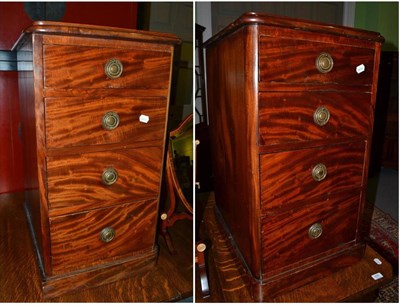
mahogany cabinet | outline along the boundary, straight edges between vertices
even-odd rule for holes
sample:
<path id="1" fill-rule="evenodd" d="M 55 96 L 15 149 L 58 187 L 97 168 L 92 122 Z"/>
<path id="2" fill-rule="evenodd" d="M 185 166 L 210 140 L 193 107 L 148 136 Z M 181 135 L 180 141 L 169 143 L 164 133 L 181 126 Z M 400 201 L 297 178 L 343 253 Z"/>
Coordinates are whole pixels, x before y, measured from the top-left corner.
<path id="1" fill-rule="evenodd" d="M 13 48 L 18 52 L 18 57 L 30 62 L 32 69 L 19 72 L 19 83 L 26 176 L 26 183 L 32 190 L 26 195 L 25 206 L 35 244 L 41 271 L 44 296 L 49 298 L 84 287 L 91 287 L 118 280 L 155 265 L 157 255 L 156 228 L 163 160 L 174 46 L 181 41 L 174 35 L 98 26 L 51 22 L 36 22 L 26 29 Z"/>
<path id="2" fill-rule="evenodd" d="M 268 300 L 277 294 L 305 284 L 355 262 L 363 256 L 365 245 L 364 239 L 369 229 L 369 216 L 365 207 L 365 193 L 373 124 L 381 44 L 384 40 L 378 33 L 331 25 L 263 14 L 247 13 L 206 42 L 207 88 L 216 202 L 222 221 L 232 236 L 251 280 L 253 296 L 260 301 Z"/>

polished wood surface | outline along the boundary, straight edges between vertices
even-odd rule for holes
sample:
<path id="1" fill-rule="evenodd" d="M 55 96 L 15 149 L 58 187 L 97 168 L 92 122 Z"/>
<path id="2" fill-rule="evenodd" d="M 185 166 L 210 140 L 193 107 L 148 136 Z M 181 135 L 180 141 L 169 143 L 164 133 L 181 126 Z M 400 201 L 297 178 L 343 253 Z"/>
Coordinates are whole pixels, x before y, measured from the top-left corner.
<path id="1" fill-rule="evenodd" d="M 85 287 L 93 287 L 115 281 L 153 266 L 158 255 L 155 240 L 163 161 L 174 45 L 180 42 L 176 36 L 167 34 L 140 32 L 133 30 L 51 22 L 36 22 L 25 31 L 15 45 L 15 50 L 32 53 L 32 71 L 20 73 L 20 92 L 21 104 L 24 109 L 22 127 L 24 136 L 27 168 L 27 188 L 39 191 L 31 191 L 26 199 L 32 224 L 42 272 L 43 290 L 45 297 L 49 298 Z M 102 126 L 103 115 L 110 111 L 119 112 L 121 120 L 118 127 L 112 131 L 105 131 Z M 99 241 L 99 234 L 103 227 L 112 226 L 113 221 L 120 231 L 107 247 Z M 122 64 L 122 74 L 113 80 L 105 74 L 105 64 L 112 59 L 118 59 Z M 102 180 L 103 172 L 110 168 L 115 169 L 119 176 L 113 185 L 106 185 Z M 148 122 L 139 121 L 140 115 L 147 115 Z"/>
<path id="2" fill-rule="evenodd" d="M 263 13 L 253 12 L 249 12 L 242 15 L 218 33 L 205 42 L 205 47 L 206 47 L 228 36 L 240 28 L 247 26 L 256 24 L 266 26 L 264 25 L 282 28 L 295 29 L 310 33 L 310 35 L 315 35 L 315 33 L 332 35 L 333 39 L 342 39 L 343 36 L 350 37 L 373 42 L 383 42 L 384 38 L 378 33 L 366 30 L 358 29 L 342 26 L 326 24 L 310 20 L 305 21 L 300 19 Z"/>
<path id="3" fill-rule="evenodd" d="M 392 279 L 392 266 L 380 255 L 371 248 L 367 246 L 365 254 L 359 262 L 322 278 L 267 300 L 269 302 L 285 302 L 292 303 L 303 302 L 307 303 L 316 302 L 337 302 L 348 301 L 353 302 L 374 301 L 368 297 L 380 287 Z M 205 211 L 205 234 L 210 240 L 211 246 L 208 250 L 207 260 L 211 289 L 209 298 L 202 298 L 200 291 L 196 287 L 196 302 L 253 302 L 257 301 L 257 296 L 252 294 L 251 281 L 232 242 L 231 238 L 218 220 L 213 192 L 201 200 L 208 201 Z M 379 272 L 384 277 L 375 281 L 370 276 Z M 379 258 L 381 265 L 376 264 L 372 259 Z"/>
<path id="4" fill-rule="evenodd" d="M 100 47 L 84 46 L 71 46 L 45 45 L 43 50 L 44 54 L 44 64 L 46 68 L 44 74 L 46 87 L 61 88 L 168 88 L 169 83 L 170 63 L 171 52 L 168 49 L 163 52 L 151 50 L 151 46 L 145 47 L 135 50 L 138 46 L 135 43 L 125 49 L 105 49 Z M 119 78 L 110 80 L 104 73 L 104 66 L 109 59 L 116 58 L 122 63 L 123 67 L 122 75 Z M 62 58 L 68 58 L 68 61 L 63 61 Z M 59 73 L 52 73 L 56 69 Z"/>
<path id="5" fill-rule="evenodd" d="M 158 147 L 150 147 L 148 148 L 116 150 L 92 153 L 87 153 L 49 157 L 47 162 L 48 184 L 49 215 L 51 216 L 109 206 L 135 199 L 156 198 L 159 194 L 162 149 Z M 102 180 L 102 174 L 108 167 L 117 170 L 118 178 L 113 185 L 105 185 Z"/>
<path id="6" fill-rule="evenodd" d="M 260 199 L 259 188 L 259 161 L 257 153 L 257 97 L 257 81 L 252 70 L 253 65 L 257 64 L 257 53 L 252 54 L 247 51 L 257 49 L 257 33 L 255 27 L 241 28 L 234 36 L 230 36 L 220 42 L 217 47 L 211 46 L 206 49 L 207 73 L 207 86 L 210 133 L 213 169 L 215 178 L 214 185 L 217 201 L 227 223 L 252 272 L 257 279 L 261 276 L 260 271 L 261 266 L 260 257 L 253 254 L 260 251 L 259 227 L 257 224 L 259 216 Z M 232 188 L 236 192 L 231 192 Z"/>
<path id="7" fill-rule="evenodd" d="M 353 264 L 362 257 L 365 248 L 364 237 L 369 219 L 364 210 L 365 192 L 375 103 L 376 87 L 382 37 L 376 33 L 264 14 L 249 13 L 242 16 L 205 43 L 207 63 L 207 82 L 211 143 L 217 207 L 243 259 L 243 265 L 252 276 L 251 290 L 260 301 L 329 274 L 340 268 Z M 323 235 L 312 244 L 306 231 L 314 222 L 321 222 L 327 239 Z M 333 65 L 329 71 L 320 71 L 315 63 L 321 53 L 331 54 Z M 315 121 L 315 111 L 323 106 L 329 110 L 329 120 L 320 126 Z M 316 182 L 311 173 L 318 163 L 327 167 L 327 177 Z"/>
<path id="8" fill-rule="evenodd" d="M 99 209 L 50 218 L 50 234 L 52 242 L 51 252 L 52 254 L 53 274 L 59 274 L 89 267 L 98 264 L 103 264 L 109 262 L 116 261 L 131 255 L 135 252 L 148 252 L 152 250 L 155 237 L 153 228 L 156 221 L 157 199 L 131 203 L 103 209 Z M 105 242 L 100 239 L 101 231 L 105 228 L 112 228 L 115 232 L 115 237 L 109 242 Z"/>
<path id="9" fill-rule="evenodd" d="M 318 197 L 325 197 L 333 193 L 348 190 L 359 190 L 362 186 L 362 176 L 364 168 L 364 164 L 365 142 L 354 142 L 346 145 L 325 146 L 310 149 L 296 150 L 270 154 L 264 154 L 260 156 L 262 210 L 265 215 L 279 212 L 279 209 L 297 208 L 312 199 Z M 323 180 L 319 181 L 314 180 L 312 173 L 313 169 L 318 164 L 324 164 L 327 172 L 326 176 Z"/>
<path id="10" fill-rule="evenodd" d="M 291 145 L 295 142 L 328 140 L 331 142 L 359 136 L 367 136 L 369 128 L 371 128 L 370 113 L 374 111 L 370 101 L 371 97 L 370 94 L 361 93 L 313 91 L 311 92 L 301 91 L 299 92 L 276 92 L 260 93 L 260 106 L 259 115 L 260 135 L 259 144 L 268 146 L 273 145 L 286 144 Z M 325 107 L 330 113 L 330 117 L 328 123 L 322 126 L 318 125 L 314 122 L 314 113 L 321 106 Z"/>
<path id="11" fill-rule="evenodd" d="M 312 84 L 317 83 L 327 83 L 351 85 L 370 85 L 372 81 L 374 62 L 374 49 L 360 48 L 352 46 L 341 45 L 338 47 L 341 41 L 333 43 L 319 42 L 317 37 L 316 41 L 302 40 L 298 40 L 293 37 L 284 38 L 278 38 L 274 34 L 272 37 L 266 36 L 260 36 L 260 62 L 259 69 L 261 82 L 276 82 Z M 333 69 L 328 73 L 320 73 L 316 68 L 316 60 L 320 53 L 327 53 L 333 58 Z M 363 64 L 365 71 L 361 73 L 356 73 L 356 67 Z M 271 32 L 269 28 L 265 28 L 264 32 L 267 36 Z M 283 37 L 286 33 L 280 31 Z M 285 53 L 283 58 L 281 53 Z"/>
<path id="12" fill-rule="evenodd" d="M 131 268 L 126 268 L 129 273 L 128 278 L 90 289 L 82 287 L 79 291 L 72 293 L 66 293 L 59 297 L 51 298 L 51 302 L 152 302 L 175 301 L 188 297 L 192 295 L 193 260 L 192 251 L 192 224 L 188 221 L 180 221 L 170 231 L 174 239 L 174 245 L 177 252 L 174 256 L 169 253 L 163 240 L 160 237 L 159 244 L 160 248 L 157 265 L 140 274 L 135 274 Z M 41 285 L 40 277 L 23 207 L 23 193 L 1 194 L 0 197 L 0 302 L 44 302 Z M 112 269 L 114 277 L 119 273 Z M 75 259 L 79 261 L 80 257 L 78 255 Z M 74 285 L 79 283 L 72 280 Z"/>
<path id="13" fill-rule="evenodd" d="M 130 97 L 101 97 L 93 99 L 93 95 L 91 98 L 78 97 L 58 98 L 45 98 L 46 112 L 46 143 L 48 148 L 73 147 L 87 145 L 92 145 L 116 143 L 122 142 L 129 143 L 155 141 L 159 141 L 160 145 L 163 143 L 167 103 L 166 98 L 138 98 L 134 96 Z M 102 118 L 111 108 L 119 117 L 119 124 L 114 130 L 105 130 L 102 125 Z M 147 124 L 139 121 L 141 115 L 146 115 L 150 118 Z"/>

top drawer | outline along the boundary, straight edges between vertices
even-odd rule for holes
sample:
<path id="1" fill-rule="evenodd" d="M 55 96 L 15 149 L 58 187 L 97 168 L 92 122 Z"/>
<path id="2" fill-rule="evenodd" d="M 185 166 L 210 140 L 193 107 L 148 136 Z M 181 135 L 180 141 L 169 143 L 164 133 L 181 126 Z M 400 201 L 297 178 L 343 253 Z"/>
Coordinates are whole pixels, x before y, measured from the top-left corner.
<path id="1" fill-rule="evenodd" d="M 163 51 L 135 50 L 129 49 L 100 48 L 79 46 L 44 45 L 44 77 L 45 87 L 62 88 L 159 88 L 168 88 L 171 62 L 171 53 Z M 105 75 L 108 69 L 109 76 Z"/>
<path id="2" fill-rule="evenodd" d="M 288 38 L 281 38 L 265 36 L 261 36 L 259 50 L 259 67 L 260 81 L 264 82 L 322 84 L 367 85 L 372 84 L 374 61 L 374 50 L 365 48 L 355 47 L 330 43 L 326 43 Z"/>

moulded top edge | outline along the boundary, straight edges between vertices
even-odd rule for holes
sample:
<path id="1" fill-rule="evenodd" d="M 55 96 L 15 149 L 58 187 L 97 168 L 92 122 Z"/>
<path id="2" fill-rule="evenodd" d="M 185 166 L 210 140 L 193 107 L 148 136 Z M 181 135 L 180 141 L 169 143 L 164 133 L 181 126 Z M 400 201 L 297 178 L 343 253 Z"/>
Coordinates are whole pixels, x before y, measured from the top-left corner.
<path id="1" fill-rule="evenodd" d="M 364 40 L 374 41 L 383 43 L 385 38 L 376 32 L 348 27 L 323 23 L 301 19 L 279 16 L 263 13 L 250 12 L 242 15 L 237 19 L 204 43 L 204 47 L 207 47 L 212 44 L 240 28 L 240 27 L 257 24 L 262 25 L 266 25 L 314 32 L 344 36 Z"/>
<path id="2" fill-rule="evenodd" d="M 113 27 L 94 25 L 48 21 L 34 21 L 32 25 L 25 29 L 22 34 L 12 48 L 14 50 L 25 35 L 33 33 L 38 33 L 56 35 L 65 35 L 72 36 L 91 37 L 108 38 L 128 40 L 166 44 L 180 44 L 182 40 L 173 34 L 156 32 Z"/>

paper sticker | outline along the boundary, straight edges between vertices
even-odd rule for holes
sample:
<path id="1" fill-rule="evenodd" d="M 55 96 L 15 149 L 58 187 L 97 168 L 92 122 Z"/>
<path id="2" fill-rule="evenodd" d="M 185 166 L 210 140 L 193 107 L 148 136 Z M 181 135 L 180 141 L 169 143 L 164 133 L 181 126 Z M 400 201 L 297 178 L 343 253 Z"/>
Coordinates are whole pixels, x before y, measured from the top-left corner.
<path id="1" fill-rule="evenodd" d="M 381 273 L 377 273 L 370 276 L 375 280 L 378 280 L 384 277 L 383 276 Z"/>
<path id="2" fill-rule="evenodd" d="M 365 65 L 363 64 L 359 65 L 356 67 L 356 72 L 359 74 L 365 71 Z"/>
<path id="3" fill-rule="evenodd" d="M 141 114 L 143 115 L 140 115 L 139 120 L 140 122 L 144 123 L 148 123 L 149 121 L 149 116 L 145 115 Z"/>
<path id="4" fill-rule="evenodd" d="M 381 265 L 383 263 L 377 258 L 375 258 L 374 261 L 377 265 Z"/>

